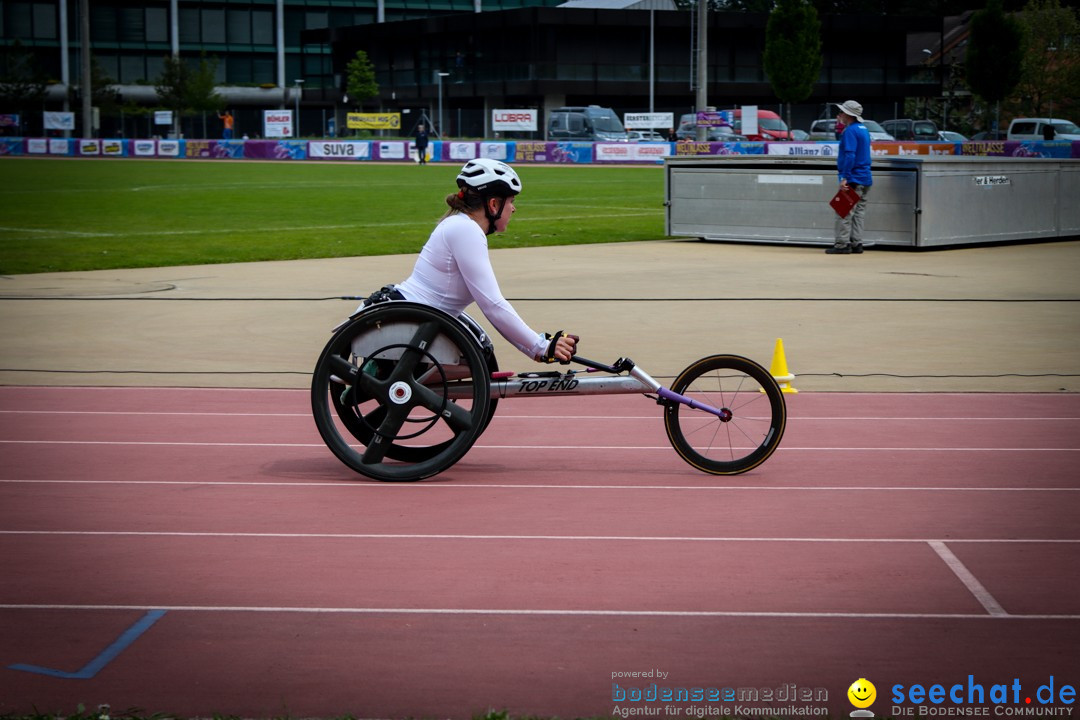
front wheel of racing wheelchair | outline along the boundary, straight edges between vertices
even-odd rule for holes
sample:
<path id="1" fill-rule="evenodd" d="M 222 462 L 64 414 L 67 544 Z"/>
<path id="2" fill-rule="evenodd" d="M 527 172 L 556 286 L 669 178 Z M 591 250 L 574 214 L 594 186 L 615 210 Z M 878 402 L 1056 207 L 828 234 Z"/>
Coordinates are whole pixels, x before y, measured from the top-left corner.
<path id="1" fill-rule="evenodd" d="M 337 329 L 321 354 L 313 373 L 311 398 L 314 418 L 321 436 L 334 455 L 353 470 L 374 479 L 386 481 L 415 481 L 446 471 L 469 450 L 490 421 L 497 401 L 490 398 L 490 376 L 497 368 L 493 352 L 482 344 L 482 331 L 466 316 L 457 319 L 435 308 L 406 301 L 390 301 L 366 307 Z"/>

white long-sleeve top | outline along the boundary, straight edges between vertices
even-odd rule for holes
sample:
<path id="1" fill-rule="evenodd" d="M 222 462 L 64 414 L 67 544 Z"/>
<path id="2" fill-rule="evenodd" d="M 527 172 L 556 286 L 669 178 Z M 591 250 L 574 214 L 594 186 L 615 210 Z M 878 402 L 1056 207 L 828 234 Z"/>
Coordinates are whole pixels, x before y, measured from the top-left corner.
<path id="1" fill-rule="evenodd" d="M 466 214 L 455 214 L 444 219 L 434 230 L 421 251 L 411 275 L 395 287 L 405 299 L 433 306 L 455 317 L 474 301 L 486 317 L 503 337 L 532 359 L 546 352 L 549 341 L 526 324 L 502 294 L 490 262 L 486 235 L 478 224 Z"/>

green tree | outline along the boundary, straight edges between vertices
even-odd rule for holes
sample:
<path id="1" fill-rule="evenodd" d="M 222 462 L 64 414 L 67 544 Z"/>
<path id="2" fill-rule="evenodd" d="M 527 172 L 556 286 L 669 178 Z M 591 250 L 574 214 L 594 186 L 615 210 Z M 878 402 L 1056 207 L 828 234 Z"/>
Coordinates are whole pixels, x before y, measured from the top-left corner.
<path id="1" fill-rule="evenodd" d="M 173 132 L 179 135 L 181 116 L 186 109 L 186 88 L 189 83 L 190 70 L 186 63 L 177 56 L 165 56 L 161 75 L 155 80 L 155 90 L 162 105 L 173 113 Z"/>
<path id="2" fill-rule="evenodd" d="M 787 123 L 791 127 L 790 104 L 804 101 L 811 95 L 814 85 L 818 80 L 823 62 L 821 49 L 820 22 L 817 11 L 808 0 L 780 0 L 769 16 L 767 24 L 763 65 L 773 90 L 779 100 L 787 105 Z"/>
<path id="3" fill-rule="evenodd" d="M 155 89 L 162 105 L 173 112 L 174 132 L 179 134 L 181 117 L 184 113 L 193 111 L 200 112 L 220 110 L 224 105 L 224 101 L 216 91 L 214 80 L 217 64 L 216 59 L 207 59 L 204 53 L 200 59 L 198 66 L 194 68 L 181 58 L 174 56 L 165 56 L 162 73 L 155 82 Z"/>
<path id="4" fill-rule="evenodd" d="M 1080 95 L 1080 20 L 1075 8 L 1061 6 L 1058 0 L 1029 0 L 1019 18 L 1025 39 L 1025 47 L 1014 107 L 1017 113 L 1030 116 L 1046 116 L 1056 113 L 1068 117 Z"/>
<path id="5" fill-rule="evenodd" d="M 971 90 L 990 105 L 995 107 L 995 125 L 999 124 L 1001 102 L 1009 97 L 1020 81 L 1023 52 L 1023 31 L 1018 21 L 1004 13 L 1001 0 L 988 0 L 986 7 L 973 15 L 970 24 L 970 34 L 965 60 L 966 79 Z"/>
<path id="6" fill-rule="evenodd" d="M 364 50 L 358 50 L 355 57 L 347 63 L 346 70 L 347 75 L 345 92 L 351 103 L 358 107 L 366 100 L 377 96 L 379 92 L 379 87 L 376 81 L 374 67 Z"/>
<path id="7" fill-rule="evenodd" d="M 25 123 L 26 113 L 32 109 L 39 110 L 45 95 L 47 83 L 46 76 L 33 52 L 23 47 L 16 39 L 12 45 L 3 47 L 0 51 L 0 111 L 16 113 L 20 115 L 20 122 Z"/>

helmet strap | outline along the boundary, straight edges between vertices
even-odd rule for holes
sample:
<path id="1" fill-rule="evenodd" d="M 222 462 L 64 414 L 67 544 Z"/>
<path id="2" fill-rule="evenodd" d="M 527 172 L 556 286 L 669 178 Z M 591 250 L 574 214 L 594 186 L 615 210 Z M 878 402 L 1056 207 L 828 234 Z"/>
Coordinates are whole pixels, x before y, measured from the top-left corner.
<path id="1" fill-rule="evenodd" d="M 484 199 L 484 208 L 485 214 L 489 222 L 489 226 L 486 235 L 492 235 L 496 230 L 496 223 L 502 216 L 505 209 L 506 201 L 506 197 L 496 198 L 500 200 L 499 210 L 496 214 L 492 214 L 490 210 L 490 206 L 488 201 L 492 198 L 489 197 Z"/>

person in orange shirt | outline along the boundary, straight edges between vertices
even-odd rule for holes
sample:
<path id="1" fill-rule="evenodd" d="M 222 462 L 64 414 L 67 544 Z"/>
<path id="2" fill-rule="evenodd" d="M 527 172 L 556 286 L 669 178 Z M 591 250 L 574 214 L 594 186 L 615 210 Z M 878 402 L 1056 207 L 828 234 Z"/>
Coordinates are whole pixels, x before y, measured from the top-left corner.
<path id="1" fill-rule="evenodd" d="M 227 109 L 223 114 L 219 113 L 218 116 L 223 122 L 224 127 L 223 134 L 223 139 L 228 140 L 233 139 L 234 118 Z"/>

